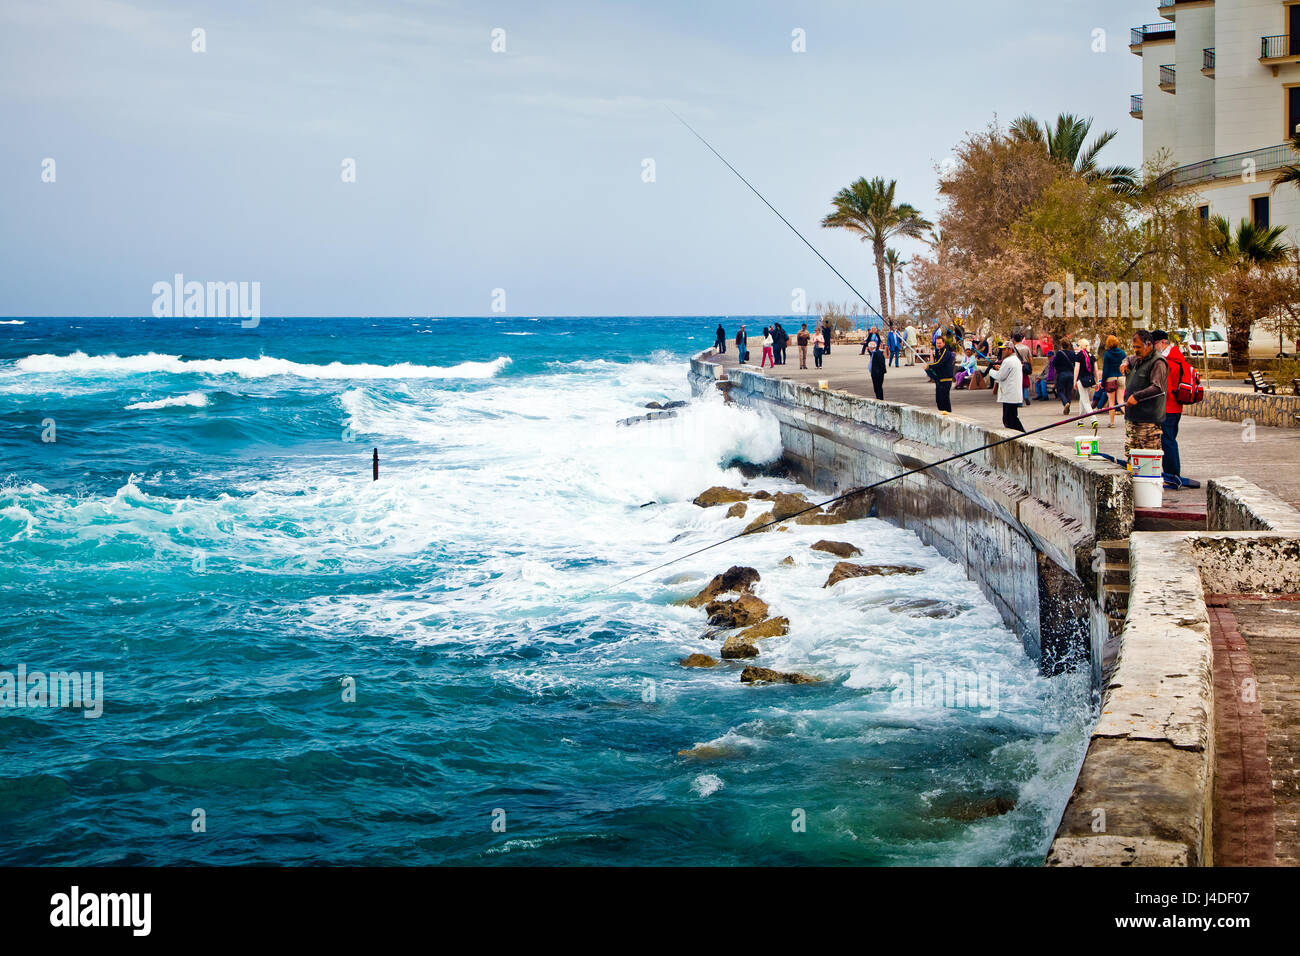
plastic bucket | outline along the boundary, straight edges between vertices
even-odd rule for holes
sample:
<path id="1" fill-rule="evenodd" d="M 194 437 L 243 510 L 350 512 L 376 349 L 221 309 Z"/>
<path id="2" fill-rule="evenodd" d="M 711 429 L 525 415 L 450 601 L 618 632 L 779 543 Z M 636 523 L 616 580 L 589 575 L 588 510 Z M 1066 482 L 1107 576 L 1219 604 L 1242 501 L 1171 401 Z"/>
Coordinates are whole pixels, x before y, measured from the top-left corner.
<path id="1" fill-rule="evenodd" d="M 1135 478 L 1151 478 L 1162 479 L 1163 475 L 1162 467 L 1163 459 L 1163 450 L 1154 450 L 1132 449 L 1129 454 L 1131 472 Z"/>
<path id="2" fill-rule="evenodd" d="M 818 380 L 818 389 L 823 390 L 828 390 L 829 386 L 828 380 Z"/>
<path id="3" fill-rule="evenodd" d="M 1163 478 L 1135 476 L 1133 480 L 1134 498 L 1134 508 L 1148 509 L 1161 508 L 1163 499 Z"/>
<path id="4" fill-rule="evenodd" d="M 1076 456 L 1081 457 L 1089 457 L 1098 454 L 1098 440 L 1094 437 L 1088 438 L 1075 438 L 1076 452 Z"/>

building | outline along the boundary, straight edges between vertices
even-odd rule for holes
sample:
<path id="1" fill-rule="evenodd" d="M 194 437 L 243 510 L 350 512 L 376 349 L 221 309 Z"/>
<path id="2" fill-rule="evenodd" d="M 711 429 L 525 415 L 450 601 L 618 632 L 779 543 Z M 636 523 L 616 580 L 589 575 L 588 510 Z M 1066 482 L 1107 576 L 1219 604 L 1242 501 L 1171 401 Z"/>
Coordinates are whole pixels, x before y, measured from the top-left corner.
<path id="1" fill-rule="evenodd" d="M 1300 125 L 1300 0 L 1158 0 L 1159 21 L 1132 29 L 1129 49 L 1142 59 L 1142 93 L 1131 96 L 1130 113 L 1143 123 L 1143 160 L 1148 163 L 1164 152 L 1174 167 L 1165 179 L 1170 187 L 1194 189 L 1201 199 L 1203 216 L 1222 215 L 1233 224 L 1244 218 L 1263 224 L 1287 226 L 1287 241 L 1300 245 L 1300 189 L 1290 185 L 1272 189 L 1281 167 L 1300 161 L 1289 141 Z"/>

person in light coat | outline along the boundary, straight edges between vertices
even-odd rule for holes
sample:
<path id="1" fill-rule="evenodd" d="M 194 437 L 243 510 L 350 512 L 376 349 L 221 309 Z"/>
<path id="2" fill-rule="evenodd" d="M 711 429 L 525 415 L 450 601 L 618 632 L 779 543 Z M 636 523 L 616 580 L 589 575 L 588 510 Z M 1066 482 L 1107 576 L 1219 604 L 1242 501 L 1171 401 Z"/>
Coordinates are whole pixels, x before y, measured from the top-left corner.
<path id="1" fill-rule="evenodd" d="M 1000 348 L 999 362 L 993 366 L 990 374 L 995 384 L 998 402 L 1002 405 L 1003 415 L 1003 427 L 1024 432 L 1025 428 L 1020 421 L 1018 411 L 1023 399 L 1023 388 L 1022 384 L 1023 366 L 1014 348 L 1009 343 L 1003 343 Z"/>

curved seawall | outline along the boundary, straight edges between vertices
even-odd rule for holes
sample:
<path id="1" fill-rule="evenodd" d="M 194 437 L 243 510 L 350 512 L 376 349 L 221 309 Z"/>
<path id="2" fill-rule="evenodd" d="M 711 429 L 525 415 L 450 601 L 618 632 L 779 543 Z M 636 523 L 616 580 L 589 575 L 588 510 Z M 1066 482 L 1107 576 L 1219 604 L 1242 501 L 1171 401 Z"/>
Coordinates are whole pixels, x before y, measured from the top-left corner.
<path id="1" fill-rule="evenodd" d="M 878 516 L 910 531 L 966 570 L 1046 672 L 1088 664 L 1099 687 L 1103 646 L 1108 633 L 1105 613 L 1098 599 L 1099 541 L 1126 538 L 1132 529 L 1131 479 L 1112 465 L 1077 458 L 1057 444 L 1026 437 L 885 485 L 873 493 Z M 693 394 L 701 395 L 722 385 L 731 401 L 772 414 L 779 423 L 786 461 L 805 483 L 824 492 L 844 492 L 1013 435 L 910 405 L 870 399 L 714 365 L 705 352 L 692 359 L 689 375 Z"/>

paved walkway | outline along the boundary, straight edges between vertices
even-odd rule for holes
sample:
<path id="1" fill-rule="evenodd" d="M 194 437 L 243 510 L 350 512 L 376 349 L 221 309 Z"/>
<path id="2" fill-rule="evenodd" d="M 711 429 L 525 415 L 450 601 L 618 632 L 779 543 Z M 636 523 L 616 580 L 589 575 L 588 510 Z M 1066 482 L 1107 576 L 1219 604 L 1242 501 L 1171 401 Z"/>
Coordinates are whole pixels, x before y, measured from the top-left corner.
<path id="1" fill-rule="evenodd" d="M 1300 506 L 1300 430 L 1258 426 L 1250 443 L 1241 424 L 1184 415 L 1180 427 L 1180 447 L 1184 476 L 1202 481 L 1219 476 L 1238 475 L 1274 493 L 1291 504 Z M 820 379 L 827 379 L 830 387 L 873 398 L 874 394 L 866 366 L 867 360 L 857 344 L 835 345 L 820 370 L 814 368 L 810 350 L 807 371 L 799 370 L 797 347 L 788 349 L 789 364 L 763 370 L 767 374 L 814 384 Z M 934 388 L 919 364 L 908 367 L 904 362 L 899 368 L 890 368 L 884 382 L 884 399 L 934 408 Z M 951 392 L 954 415 L 991 427 L 1001 427 L 1001 407 L 995 401 L 993 390 Z M 1028 429 L 1063 418 L 1060 402 L 1052 399 L 1021 408 L 1021 420 Z M 1123 458 L 1124 428 L 1121 416 L 1116 416 L 1115 428 L 1107 428 L 1108 416 L 1099 416 L 1099 448 L 1103 452 Z M 1204 488 L 1165 492 L 1164 505 L 1167 509 L 1197 511 L 1205 509 Z M 1037 436 L 1073 447 L 1075 438 L 1093 432 L 1071 424 Z M 754 369 L 762 352 L 760 340 L 751 339 L 749 368 Z M 726 354 L 714 358 L 720 365 L 735 367 L 735 344 L 730 344 Z M 1076 401 L 1071 410 L 1076 415 L 1081 409 Z"/>

